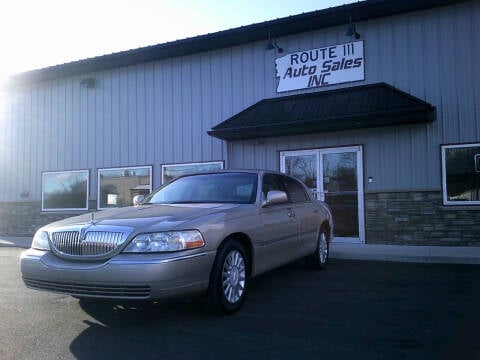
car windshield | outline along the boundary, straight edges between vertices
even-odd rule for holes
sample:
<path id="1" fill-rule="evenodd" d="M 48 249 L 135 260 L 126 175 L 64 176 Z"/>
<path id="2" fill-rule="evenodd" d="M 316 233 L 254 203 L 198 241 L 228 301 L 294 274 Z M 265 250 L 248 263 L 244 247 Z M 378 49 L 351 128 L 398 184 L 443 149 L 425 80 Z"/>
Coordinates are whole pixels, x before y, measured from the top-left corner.
<path id="1" fill-rule="evenodd" d="M 146 197 L 142 204 L 177 203 L 239 203 L 246 204 L 255 202 L 257 185 L 257 174 L 253 173 L 240 173 L 224 173 L 202 174 L 193 175 L 182 177 L 163 186 L 153 193 Z"/>

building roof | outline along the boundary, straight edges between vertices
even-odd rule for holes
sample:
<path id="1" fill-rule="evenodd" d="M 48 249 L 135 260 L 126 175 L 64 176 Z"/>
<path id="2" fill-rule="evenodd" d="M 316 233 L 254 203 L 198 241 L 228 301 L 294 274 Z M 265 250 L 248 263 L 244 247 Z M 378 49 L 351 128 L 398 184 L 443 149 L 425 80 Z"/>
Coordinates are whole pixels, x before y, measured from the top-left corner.
<path id="1" fill-rule="evenodd" d="M 269 34 L 273 38 L 321 29 L 349 23 L 350 16 L 354 22 L 384 17 L 458 3 L 466 0 L 417 0 L 413 1 L 383 0 L 368 0 L 301 14 L 213 33 L 156 45 L 95 57 L 18 74 L 10 77 L 10 85 L 22 85 L 100 71 L 170 58 L 182 56 L 234 46 L 267 39 Z"/>
<path id="2" fill-rule="evenodd" d="M 433 106 L 386 83 L 371 84 L 338 89 L 262 100 L 214 127 L 207 134 L 228 141 L 258 138 L 356 129 L 363 128 L 409 124 L 433 121 L 435 117 L 435 110 Z"/>

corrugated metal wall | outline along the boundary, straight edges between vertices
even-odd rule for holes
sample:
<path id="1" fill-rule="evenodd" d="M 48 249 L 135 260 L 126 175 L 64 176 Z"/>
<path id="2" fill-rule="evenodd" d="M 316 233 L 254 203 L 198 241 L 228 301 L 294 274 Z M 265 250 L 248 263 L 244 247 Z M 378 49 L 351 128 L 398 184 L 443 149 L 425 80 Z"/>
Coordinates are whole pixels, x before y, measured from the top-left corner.
<path id="1" fill-rule="evenodd" d="M 288 95 L 288 93 L 276 94 L 275 53 L 264 51 L 265 43 L 261 42 L 217 51 L 63 79 L 41 84 L 10 94 L 0 113 L 0 185 L 0 201 L 18 201 L 23 191 L 30 191 L 29 200 L 41 200 L 41 171 L 91 169 L 90 198 L 96 198 L 96 168 L 142 165 L 154 165 L 154 186 L 160 185 L 160 164 L 227 159 L 227 167 L 279 169 L 278 150 L 364 144 L 365 174 L 377 180 L 368 186 L 370 190 L 440 188 L 440 143 L 480 141 L 480 95 L 478 61 L 480 57 L 480 1 L 471 1 L 463 4 L 356 24 L 365 42 L 366 83 L 385 82 L 437 106 L 437 121 L 431 124 L 265 139 L 226 144 L 207 135 L 206 130 L 264 98 Z M 344 26 L 277 39 L 287 53 L 347 42 Z M 91 89 L 80 87 L 80 80 L 89 77 L 95 78 L 96 86 Z M 336 87 L 310 90 L 329 90 Z"/>
<path id="2" fill-rule="evenodd" d="M 365 182 L 366 190 L 441 189 L 440 144 L 449 143 L 480 141 L 480 73 L 478 60 L 480 56 L 480 1 L 474 1 L 454 6 L 398 16 L 357 24 L 357 29 L 364 40 L 366 64 L 366 83 L 386 82 L 434 105 L 437 111 L 437 121 L 425 124 L 307 135 L 229 143 L 229 166 L 238 167 L 259 167 L 279 169 L 279 150 L 330 147 L 359 144 L 364 146 L 365 177 L 371 176 L 376 180 L 370 184 Z M 290 52 L 345 42 L 343 28 L 312 33 L 299 37 L 289 37 L 278 42 Z M 329 90 L 336 87 L 323 88 Z"/>
<path id="3" fill-rule="evenodd" d="M 41 171 L 91 169 L 91 198 L 96 198 L 96 168 L 142 165 L 154 165 L 154 186 L 160 185 L 160 165 L 166 163 L 196 162 L 226 159 L 226 143 L 209 136 L 205 133 L 218 123 L 262 98 L 274 96 L 275 82 L 273 67 L 266 69 L 265 64 L 274 64 L 274 53 L 265 52 L 263 42 L 251 45 L 123 68 L 48 82 L 10 94 L 2 109 L 2 126 L 5 130 L 0 136 L 0 142 L 5 149 L 0 163 L 3 173 L 1 177 L 0 201 L 18 201 L 22 191 L 29 191 L 32 199 L 41 199 Z M 80 86 L 81 79 L 94 78 L 96 83 L 94 88 L 88 89 Z"/>

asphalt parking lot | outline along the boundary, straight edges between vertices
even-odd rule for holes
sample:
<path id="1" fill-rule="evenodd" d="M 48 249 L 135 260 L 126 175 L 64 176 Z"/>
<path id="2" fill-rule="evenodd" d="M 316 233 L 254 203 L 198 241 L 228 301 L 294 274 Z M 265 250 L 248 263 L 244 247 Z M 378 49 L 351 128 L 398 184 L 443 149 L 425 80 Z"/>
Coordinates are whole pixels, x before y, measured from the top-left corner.
<path id="1" fill-rule="evenodd" d="M 80 302 L 67 296 L 34 291 L 25 288 L 20 278 L 18 259 L 21 249 L 13 248 L 0 248 L 0 359 L 206 359 L 258 359 L 317 359 L 480 359 L 480 267 L 475 265 L 429 264 L 333 260 L 326 271 L 320 272 L 306 270 L 301 263 L 292 264 L 253 279 L 245 306 L 239 313 L 225 317 L 208 313 L 201 302 L 191 301 L 141 306 L 126 304 Z"/>

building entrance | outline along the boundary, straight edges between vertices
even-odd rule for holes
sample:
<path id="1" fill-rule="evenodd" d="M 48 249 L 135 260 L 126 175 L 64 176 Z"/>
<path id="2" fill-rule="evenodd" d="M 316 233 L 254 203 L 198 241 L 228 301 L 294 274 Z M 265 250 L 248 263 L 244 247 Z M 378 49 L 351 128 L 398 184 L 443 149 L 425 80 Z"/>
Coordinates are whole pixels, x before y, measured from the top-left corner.
<path id="1" fill-rule="evenodd" d="M 302 180 L 320 200 L 325 201 L 331 208 L 334 220 L 334 242 L 365 243 L 364 213 L 362 146 L 347 147 L 280 152 L 281 171 Z"/>

